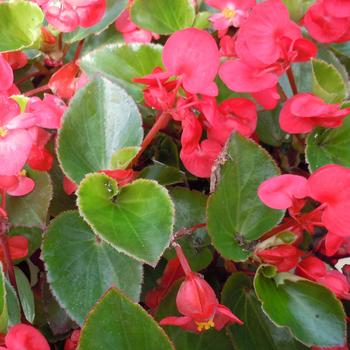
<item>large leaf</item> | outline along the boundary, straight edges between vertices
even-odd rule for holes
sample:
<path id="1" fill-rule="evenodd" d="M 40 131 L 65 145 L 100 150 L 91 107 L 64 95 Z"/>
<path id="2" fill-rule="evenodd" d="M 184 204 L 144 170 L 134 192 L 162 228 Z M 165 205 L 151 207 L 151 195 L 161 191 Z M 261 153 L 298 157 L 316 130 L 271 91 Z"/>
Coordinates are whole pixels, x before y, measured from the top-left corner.
<path id="1" fill-rule="evenodd" d="M 229 331 L 235 350 L 257 349 L 262 350 L 278 350 L 282 349 L 295 350 L 301 350 L 307 348 L 293 338 L 288 329 L 279 327 L 273 324 L 264 313 L 253 289 L 251 279 L 243 273 L 239 272 L 232 275 L 225 284 L 222 293 L 222 303 L 229 307 L 233 312 L 237 316 L 244 321 L 244 325 L 233 325 L 229 327 Z"/>
<path id="2" fill-rule="evenodd" d="M 100 33 L 105 29 L 112 23 L 113 23 L 120 14 L 127 4 L 127 0 L 106 0 L 107 7 L 104 15 L 102 19 L 95 25 L 91 27 L 85 28 L 81 27 L 74 31 L 70 33 L 65 34 L 64 37 L 65 42 L 72 43 L 76 41 L 81 40 L 85 38 L 91 34 L 96 34 Z"/>
<path id="3" fill-rule="evenodd" d="M 143 130 L 141 124 L 141 117 L 133 100 L 117 85 L 105 78 L 98 77 L 78 92 L 73 99 L 64 117 L 62 127 L 59 132 L 58 149 L 58 155 L 64 171 L 71 179 L 77 183 L 81 181 L 85 174 L 104 169 L 110 169 L 111 158 L 117 150 L 127 146 L 140 146 L 143 136 Z"/>
<path id="4" fill-rule="evenodd" d="M 344 120 L 344 124 L 340 127 L 335 129 L 316 128 L 307 138 L 306 156 L 311 172 L 322 166 L 328 164 L 339 164 L 350 168 L 350 117 L 348 117 Z"/>
<path id="5" fill-rule="evenodd" d="M 174 216 L 174 210 L 172 202 L 166 189 L 155 182 L 156 181 L 140 179 L 119 189 L 115 180 L 103 174 L 90 174 L 82 181 L 78 190 L 78 204 L 80 212 L 98 235 L 117 249 L 139 260 L 152 265 L 156 264 L 164 250 L 168 246 L 172 232 Z"/>
<path id="6" fill-rule="evenodd" d="M 254 142 L 235 132 L 231 137 L 220 157 L 217 168 L 214 173 L 218 185 L 215 191 L 209 198 L 207 211 L 208 221 L 208 231 L 216 248 L 224 257 L 238 261 L 245 260 L 251 253 L 249 249 L 251 242 L 276 225 L 282 218 L 284 212 L 268 208 L 260 201 L 257 195 L 257 187 L 265 180 L 280 173 L 277 166 L 267 152 Z"/>
<path id="7" fill-rule="evenodd" d="M 142 274 L 142 269 L 140 264 L 115 250 L 109 245 L 99 240 L 94 234 L 90 228 L 83 220 L 76 211 L 61 213 L 57 218 L 52 221 L 44 238 L 43 249 L 43 259 L 46 265 L 47 277 L 54 295 L 70 316 L 80 324 L 82 323 L 91 308 L 103 294 L 107 290 L 112 286 L 117 286 L 136 301 L 139 297 Z"/>
<path id="8" fill-rule="evenodd" d="M 284 326 L 288 327 L 294 336 L 308 346 L 314 345 L 322 347 L 331 347 L 344 344 L 346 327 L 345 320 L 345 313 L 341 303 L 330 290 L 320 285 L 301 278 L 295 278 L 295 276 L 288 273 L 278 274 L 272 277 L 271 271 L 272 267 L 262 266 L 257 273 L 254 282 L 255 289 L 258 297 L 262 302 L 262 306 L 264 311 L 273 322 L 279 326 Z"/>
<path id="9" fill-rule="evenodd" d="M 0 264 L 0 332 L 3 333 L 7 333 L 8 319 L 7 298 L 7 293 L 5 285 L 5 277 L 3 271 L 3 266 L 1 262 Z"/>
<path id="10" fill-rule="evenodd" d="M 121 86 L 139 102 L 142 100 L 143 96 L 142 92 L 144 85 L 132 82 L 132 78 L 141 77 L 150 73 L 156 66 L 162 66 L 161 54 L 163 46 L 151 44 L 130 44 L 128 45 L 109 45 L 96 50 L 82 57 L 79 62 L 83 70 L 91 77 L 97 74 L 101 74 L 115 80 Z"/>
<path id="11" fill-rule="evenodd" d="M 113 288 L 108 291 L 105 295 L 94 307 L 86 321 L 82 329 L 78 350 L 102 350 L 113 349 L 134 350 L 138 349 L 161 350 L 170 350 L 174 348 L 164 332 L 145 310 L 137 304 L 134 304 L 117 290 Z"/>
<path id="12" fill-rule="evenodd" d="M 43 228 L 46 224 L 48 210 L 52 196 L 52 186 L 50 178 L 46 172 L 41 172 L 29 169 L 26 175 L 34 180 L 35 184 L 34 190 L 30 193 L 28 195 L 16 197 L 9 197 L 8 200 L 7 210 L 9 215 L 9 219 L 12 225 L 16 226 L 35 227 Z"/>
<path id="13" fill-rule="evenodd" d="M 191 0 L 135 0 L 131 10 L 131 15 L 132 21 L 140 27 L 159 34 L 170 34 L 178 30 L 190 27 L 193 24 L 195 16 L 195 12 L 193 4 Z"/>
<path id="14" fill-rule="evenodd" d="M 0 2 L 0 52 L 20 50 L 26 47 L 33 45 L 41 35 L 41 26 L 44 19 L 44 15 L 39 6 L 32 2 L 26 1 L 19 1 L 15 2 Z"/>
<path id="15" fill-rule="evenodd" d="M 326 62 L 322 60 L 316 59 L 312 60 L 313 93 L 317 95 L 321 98 L 328 103 L 340 103 L 345 98 L 346 94 L 346 86 L 344 81 L 341 75 L 338 71 L 333 65 Z"/>

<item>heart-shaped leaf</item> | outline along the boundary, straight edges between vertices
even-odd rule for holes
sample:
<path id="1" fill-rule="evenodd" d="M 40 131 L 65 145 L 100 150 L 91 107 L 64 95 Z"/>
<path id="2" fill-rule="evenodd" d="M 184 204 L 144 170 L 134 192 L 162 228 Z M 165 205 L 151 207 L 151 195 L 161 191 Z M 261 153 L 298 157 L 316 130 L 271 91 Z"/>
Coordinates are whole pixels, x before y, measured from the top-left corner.
<path id="1" fill-rule="evenodd" d="M 90 309 L 103 294 L 112 286 L 117 286 L 136 301 L 139 297 L 142 274 L 142 268 L 139 263 L 119 252 L 105 242 L 100 241 L 76 211 L 61 213 L 57 218 L 52 221 L 44 238 L 43 249 L 43 259 L 46 266 L 48 281 L 55 296 L 61 305 L 74 320 L 82 324 Z"/>
<path id="2" fill-rule="evenodd" d="M 132 78 L 141 77 L 151 73 L 154 68 L 162 65 L 161 52 L 162 54 L 162 46 L 153 44 L 129 44 L 127 45 L 109 45 L 91 52 L 82 57 L 79 62 L 81 68 L 91 77 L 97 74 L 101 74 L 115 81 L 139 102 L 143 99 L 143 91 L 144 85 L 133 82 Z"/>
<path id="3" fill-rule="evenodd" d="M 208 231 L 214 245 L 224 257 L 238 261 L 245 260 L 251 253 L 249 248 L 251 242 L 276 225 L 283 216 L 284 212 L 268 208 L 259 199 L 257 195 L 258 186 L 265 180 L 273 176 L 279 175 L 279 170 L 273 160 L 264 149 L 254 142 L 234 132 L 219 159 L 217 168 L 213 173 L 218 184 L 216 190 L 209 198 L 207 210 L 208 222 Z"/>
<path id="4" fill-rule="evenodd" d="M 170 34 L 178 30 L 190 27 L 193 24 L 195 16 L 195 12 L 193 4 L 191 0 L 146 0 L 148 1 L 140 0 L 135 0 L 131 9 L 131 13 L 132 21 L 140 27 L 159 34 Z"/>
<path id="5" fill-rule="evenodd" d="M 119 189 L 115 180 L 103 174 L 88 174 L 81 183 L 78 190 L 78 205 L 80 212 L 98 235 L 117 249 L 134 258 L 152 265 L 156 264 L 164 250 L 168 246 L 172 232 L 174 217 L 174 207 L 167 190 L 152 180 L 139 179 Z"/>
<path id="6" fill-rule="evenodd" d="M 320 285 L 287 273 L 270 275 L 271 266 L 261 266 L 256 275 L 254 281 L 254 286 L 258 297 L 262 303 L 263 310 L 274 323 L 279 326 L 285 326 L 289 328 L 293 335 L 307 346 L 333 347 L 343 345 L 345 341 L 345 333 L 346 329 L 344 308 L 341 303 L 330 290 Z M 275 280 L 279 280 L 278 284 Z"/>
<path id="7" fill-rule="evenodd" d="M 79 183 L 85 174 L 104 169 L 110 169 L 110 165 L 113 154 L 118 150 L 127 146 L 140 146 L 143 136 L 143 130 L 141 124 L 141 118 L 136 105 L 123 89 L 114 83 L 103 77 L 98 77 L 83 88 L 75 95 L 64 117 L 62 127 L 59 132 L 58 149 L 58 155 L 64 171 L 74 182 Z"/>
<path id="8" fill-rule="evenodd" d="M 78 350 L 102 350 L 113 349 L 134 350 L 138 349 L 161 350 L 175 350 L 165 333 L 145 310 L 137 304 L 136 305 L 114 288 L 108 291 L 105 295 L 93 308 L 82 329 Z"/>

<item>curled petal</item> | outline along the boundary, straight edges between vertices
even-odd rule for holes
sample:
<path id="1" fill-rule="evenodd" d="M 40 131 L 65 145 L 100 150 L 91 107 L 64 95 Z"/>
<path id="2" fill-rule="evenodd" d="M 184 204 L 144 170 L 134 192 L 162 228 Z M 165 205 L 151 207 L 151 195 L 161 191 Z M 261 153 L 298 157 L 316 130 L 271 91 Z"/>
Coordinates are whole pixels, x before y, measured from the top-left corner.
<path id="1" fill-rule="evenodd" d="M 225 306 L 221 304 L 219 304 L 216 310 L 216 312 L 213 320 L 215 329 L 219 331 L 229 323 L 230 324 L 237 323 L 235 324 L 243 325 L 243 321 L 242 321 L 236 316 L 232 313 L 230 309 Z"/>
<path id="2" fill-rule="evenodd" d="M 7 190 L 7 193 L 12 196 L 23 196 L 29 193 L 33 190 L 35 186 L 35 182 L 30 178 L 25 176 L 19 176 L 18 179 L 19 181 L 17 185 L 12 187 Z"/>
<path id="3" fill-rule="evenodd" d="M 195 331 L 193 332 L 198 332 L 198 327 L 194 320 L 190 317 L 187 316 L 181 317 L 170 316 L 163 319 L 158 323 L 162 326 L 178 326 L 186 330 Z"/>

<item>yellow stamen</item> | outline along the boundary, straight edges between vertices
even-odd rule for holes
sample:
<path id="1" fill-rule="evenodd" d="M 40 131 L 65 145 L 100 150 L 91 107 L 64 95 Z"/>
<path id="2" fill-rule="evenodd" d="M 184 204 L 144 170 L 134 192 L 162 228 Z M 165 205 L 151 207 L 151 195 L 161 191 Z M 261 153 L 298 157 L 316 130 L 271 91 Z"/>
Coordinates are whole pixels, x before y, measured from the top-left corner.
<path id="1" fill-rule="evenodd" d="M 7 130 L 6 128 L 2 127 L 0 127 L 0 137 L 5 137 L 6 136 L 8 131 Z"/>
<path id="2" fill-rule="evenodd" d="M 209 330 L 209 329 L 214 327 L 215 325 L 213 321 L 214 320 L 210 320 L 206 322 L 196 322 L 197 325 L 197 329 L 200 333 L 203 330 Z"/>
<path id="3" fill-rule="evenodd" d="M 231 18 L 235 17 L 236 13 L 236 11 L 234 9 L 226 8 L 222 11 L 223 16 L 228 19 L 232 19 Z"/>
<path id="4" fill-rule="evenodd" d="M 26 176 L 27 175 L 27 171 L 24 169 L 23 169 L 19 172 L 19 176 Z"/>

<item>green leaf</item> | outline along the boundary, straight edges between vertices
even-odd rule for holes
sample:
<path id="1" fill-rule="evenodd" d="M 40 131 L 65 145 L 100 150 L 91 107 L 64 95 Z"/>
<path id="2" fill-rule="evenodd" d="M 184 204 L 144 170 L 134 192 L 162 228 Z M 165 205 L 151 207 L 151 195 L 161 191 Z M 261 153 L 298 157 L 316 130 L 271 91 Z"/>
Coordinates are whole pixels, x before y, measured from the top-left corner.
<path id="1" fill-rule="evenodd" d="M 30 47 L 40 38 L 41 32 L 41 26 L 45 17 L 39 6 L 32 2 L 26 1 L 18 1 L 14 2 L 4 2 L 0 3 L 0 52 L 13 51 L 20 50 L 26 47 Z"/>
<path id="2" fill-rule="evenodd" d="M 281 349 L 296 350 L 308 349 L 293 338 L 288 329 L 284 328 L 278 327 L 269 320 L 262 310 L 261 305 L 256 296 L 250 279 L 244 274 L 240 272 L 231 275 L 226 282 L 222 291 L 222 303 L 229 307 L 237 317 L 245 322 L 242 326 L 232 324 L 229 328 L 229 334 L 236 350 L 256 349 L 263 350 L 279 350 Z"/>
<path id="3" fill-rule="evenodd" d="M 119 189 L 115 180 L 103 174 L 88 174 L 81 183 L 78 190 L 78 206 L 81 213 L 97 234 L 104 240 L 120 251 L 136 259 L 151 265 L 156 264 L 164 250 L 168 245 L 171 237 L 174 217 L 174 208 L 169 195 L 165 188 L 159 185 L 155 181 L 140 179 Z"/>
<path id="4" fill-rule="evenodd" d="M 41 172 L 29 169 L 27 172 L 27 176 L 33 179 L 35 183 L 35 187 L 33 191 L 27 195 L 18 197 L 9 197 L 8 200 L 7 209 L 9 216 L 9 220 L 13 226 L 38 227 L 43 228 L 46 224 L 48 210 L 52 196 L 52 184 L 49 175 L 45 172 Z"/>
<path id="5" fill-rule="evenodd" d="M 142 269 L 140 264 L 115 250 L 109 245 L 99 240 L 94 234 L 91 229 L 83 220 L 76 211 L 61 213 L 57 218 L 52 221 L 44 238 L 42 255 L 47 271 L 47 277 L 53 293 L 61 306 L 65 308 L 69 316 L 81 325 L 90 309 L 103 294 L 108 289 L 112 286 L 117 286 L 132 298 L 136 300 L 139 298 L 142 275 Z"/>
<path id="6" fill-rule="evenodd" d="M 127 146 L 138 146 L 142 143 L 143 133 L 141 118 L 136 105 L 132 99 L 117 85 L 105 78 L 98 77 L 83 88 L 75 95 L 63 119 L 62 127 L 59 132 L 58 147 L 58 156 L 64 171 L 74 182 L 79 183 L 85 174 L 96 171 L 110 169 L 110 164 L 113 154 L 118 150 Z"/>
<path id="7" fill-rule="evenodd" d="M 21 312 L 19 303 L 16 291 L 14 289 L 10 283 L 6 278 L 5 280 L 6 296 L 6 300 L 8 312 L 8 326 L 12 326 L 17 324 L 21 322 Z"/>
<path id="8" fill-rule="evenodd" d="M 334 129 L 326 128 L 328 129 L 318 128 L 311 133 L 309 135 L 307 139 L 306 158 L 309 165 L 309 169 L 313 172 L 320 167 L 327 164 L 337 164 L 350 167 L 350 117 L 348 116 L 341 127 Z"/>
<path id="9" fill-rule="evenodd" d="M 85 38 L 91 34 L 98 34 L 105 30 L 109 25 L 113 23 L 127 5 L 127 0 L 106 0 L 106 4 L 107 6 L 106 11 L 102 19 L 95 25 L 91 27 L 85 28 L 81 27 L 74 31 L 70 33 L 66 33 L 64 36 L 64 41 L 67 43 L 72 43 L 81 40 Z"/>
<path id="10" fill-rule="evenodd" d="M 165 186 L 184 182 L 185 174 L 177 168 L 160 163 L 155 161 L 153 165 L 148 166 L 143 169 L 139 175 L 139 177 L 154 180 L 161 184 Z"/>
<path id="11" fill-rule="evenodd" d="M 102 350 L 113 349 L 134 350 L 138 349 L 161 350 L 170 350 L 174 348 L 165 333 L 145 310 L 137 304 L 134 304 L 117 290 L 113 288 L 108 291 L 105 295 L 94 307 L 90 313 L 82 329 L 78 350 Z"/>
<path id="12" fill-rule="evenodd" d="M 288 9 L 291 19 L 296 22 L 299 22 L 303 17 L 308 8 L 312 5 L 313 1 L 314 0 L 282 0 Z"/>
<path id="13" fill-rule="evenodd" d="M 143 98 L 142 92 L 144 85 L 132 82 L 132 78 L 141 77 L 151 73 L 154 68 L 158 66 L 162 67 L 162 62 L 161 58 L 162 46 L 153 44 L 130 44 L 128 45 L 109 45 L 91 52 L 82 57 L 79 62 L 80 66 L 91 78 L 97 74 L 106 76 L 115 81 L 129 93 L 137 102 L 141 102 Z"/>
<path id="14" fill-rule="evenodd" d="M 124 147 L 114 153 L 112 156 L 110 165 L 112 169 L 126 169 L 133 159 L 138 153 L 141 148 L 139 147 Z"/>
<path id="15" fill-rule="evenodd" d="M 332 292 L 328 289 L 318 284 L 299 278 L 293 275 L 284 273 L 284 278 L 282 283 L 277 283 L 275 279 L 279 280 L 282 274 L 277 274 L 275 278 L 269 278 L 264 275 L 264 270 L 265 266 L 261 266 L 258 271 L 254 280 L 254 285 L 258 298 L 261 300 L 263 309 L 267 315 L 276 325 L 288 327 L 294 336 L 306 345 L 309 346 L 313 345 L 323 347 L 331 347 L 344 344 L 346 327 L 345 320 L 345 314 L 342 305 Z"/>
<path id="16" fill-rule="evenodd" d="M 19 298 L 22 308 L 24 315 L 29 323 L 33 323 L 35 316 L 35 309 L 34 298 L 33 293 L 31 287 L 27 278 L 24 274 L 19 268 L 15 267 L 15 272 L 17 287 Z"/>
<path id="17" fill-rule="evenodd" d="M 3 270 L 3 266 L 1 262 L 0 264 L 0 332 L 3 333 L 7 333 L 8 319 L 9 321 L 8 313 L 7 296 L 7 292 L 5 282 L 5 278 Z"/>
<path id="18" fill-rule="evenodd" d="M 193 27 L 200 29 L 207 29 L 210 27 L 211 23 L 209 19 L 209 18 L 212 14 L 212 13 L 205 11 L 201 12 L 200 12 L 196 15 Z"/>
<path id="19" fill-rule="evenodd" d="M 194 21 L 195 15 L 194 7 L 191 0 L 135 0 L 131 9 L 131 18 L 133 22 L 140 27 L 159 34 L 170 34 L 181 29 L 191 27 Z"/>
<path id="20" fill-rule="evenodd" d="M 260 201 L 257 195 L 258 186 L 265 180 L 273 176 L 279 175 L 279 170 L 273 160 L 264 149 L 254 142 L 234 132 L 228 142 L 220 158 L 217 169 L 214 173 L 218 184 L 216 190 L 209 198 L 207 210 L 208 222 L 208 231 L 214 245 L 223 257 L 237 261 L 245 261 L 251 254 L 249 249 L 252 241 L 259 238 L 267 231 L 273 227 L 282 219 L 284 212 L 269 208 Z"/>
<path id="21" fill-rule="evenodd" d="M 224 330 L 219 332 L 213 329 L 198 334 L 184 330 L 176 326 L 166 326 L 164 329 L 173 342 L 177 350 L 198 350 L 202 349 L 209 350 L 233 350 L 232 345 L 228 336 L 226 335 Z M 182 281 L 176 281 L 157 309 L 156 318 L 159 321 L 168 316 L 180 316 L 176 306 L 176 297 L 179 288 Z"/>
<path id="22" fill-rule="evenodd" d="M 342 102 L 346 95 L 346 87 L 341 75 L 333 65 L 326 62 L 322 60 L 316 59 L 312 59 L 312 71 L 313 85 L 312 89 L 313 93 L 317 95 L 322 98 L 325 102 L 330 103 L 338 103 Z"/>

